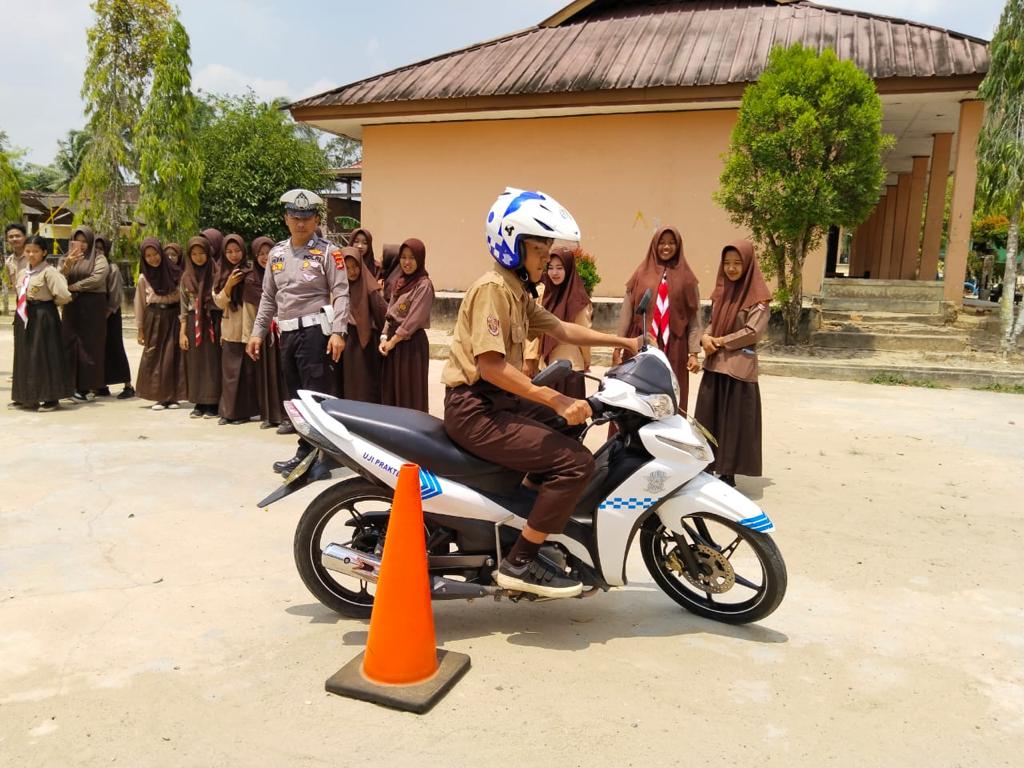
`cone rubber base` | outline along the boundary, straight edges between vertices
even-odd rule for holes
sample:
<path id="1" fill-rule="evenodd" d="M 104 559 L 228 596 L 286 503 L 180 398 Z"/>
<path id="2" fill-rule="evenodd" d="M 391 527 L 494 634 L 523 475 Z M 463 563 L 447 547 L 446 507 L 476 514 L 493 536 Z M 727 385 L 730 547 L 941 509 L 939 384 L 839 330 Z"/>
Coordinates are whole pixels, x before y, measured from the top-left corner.
<path id="1" fill-rule="evenodd" d="M 429 679 L 421 683 L 408 685 L 394 685 L 380 684 L 367 679 L 362 671 L 364 653 L 360 653 L 326 681 L 325 688 L 329 693 L 370 702 L 391 708 L 421 714 L 426 713 L 441 699 L 470 668 L 470 657 L 464 654 L 438 649 L 438 671 Z"/>

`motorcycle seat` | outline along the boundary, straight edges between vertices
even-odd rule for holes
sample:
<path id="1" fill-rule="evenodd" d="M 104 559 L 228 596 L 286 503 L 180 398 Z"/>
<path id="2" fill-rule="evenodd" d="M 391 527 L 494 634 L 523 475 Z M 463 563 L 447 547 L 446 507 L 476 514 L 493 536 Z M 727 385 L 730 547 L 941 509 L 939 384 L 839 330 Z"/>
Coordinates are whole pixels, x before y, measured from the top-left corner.
<path id="1" fill-rule="evenodd" d="M 462 449 L 449 438 L 440 419 L 416 410 L 375 404 L 338 398 L 330 398 L 321 403 L 324 412 L 341 423 L 352 433 L 442 478 L 447 478 L 480 491 L 505 495 L 512 494 L 522 482 L 523 474 L 485 461 Z"/>

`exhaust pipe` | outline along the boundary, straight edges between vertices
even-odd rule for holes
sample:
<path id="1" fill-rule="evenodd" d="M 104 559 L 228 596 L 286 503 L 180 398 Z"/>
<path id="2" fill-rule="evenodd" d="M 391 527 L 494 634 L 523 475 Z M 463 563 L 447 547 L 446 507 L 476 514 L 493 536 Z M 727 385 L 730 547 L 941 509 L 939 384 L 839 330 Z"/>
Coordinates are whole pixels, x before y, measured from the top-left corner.
<path id="1" fill-rule="evenodd" d="M 323 549 L 321 560 L 323 566 L 329 570 L 347 575 L 367 582 L 376 583 L 379 577 L 381 562 L 379 558 L 332 542 Z"/>

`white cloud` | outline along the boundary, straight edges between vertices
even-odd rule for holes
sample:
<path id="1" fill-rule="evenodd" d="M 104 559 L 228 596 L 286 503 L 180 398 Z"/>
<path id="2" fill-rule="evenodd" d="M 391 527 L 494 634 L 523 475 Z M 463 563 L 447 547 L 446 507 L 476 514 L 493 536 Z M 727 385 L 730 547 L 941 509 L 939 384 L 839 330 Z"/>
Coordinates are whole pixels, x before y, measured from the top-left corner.
<path id="1" fill-rule="evenodd" d="M 231 67 L 221 64 L 209 64 L 193 74 L 193 90 L 202 90 L 209 93 L 239 95 L 251 89 L 259 99 L 270 100 L 281 97 L 291 100 L 296 100 L 321 93 L 336 88 L 339 84 L 325 78 L 321 78 L 304 86 L 293 86 L 288 80 L 281 78 L 267 79 L 248 75 Z"/>

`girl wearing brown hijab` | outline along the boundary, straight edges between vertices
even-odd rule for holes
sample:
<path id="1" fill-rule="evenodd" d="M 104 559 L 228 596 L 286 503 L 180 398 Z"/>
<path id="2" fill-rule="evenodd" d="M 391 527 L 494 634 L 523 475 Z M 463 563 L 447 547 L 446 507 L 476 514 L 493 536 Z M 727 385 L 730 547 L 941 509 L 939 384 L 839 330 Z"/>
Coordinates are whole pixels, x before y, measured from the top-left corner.
<path id="1" fill-rule="evenodd" d="M 255 364 L 255 372 L 258 408 L 262 419 L 261 428 L 265 429 L 278 426 L 285 420 L 283 405 L 285 388 L 280 361 L 280 347 L 276 324 L 272 324 L 261 353 Z M 268 237 L 262 236 L 254 239 L 251 245 L 252 267 L 244 282 L 243 301 L 250 316 L 255 317 L 262 295 L 262 288 L 270 251 L 274 245 L 274 241 Z M 247 332 L 251 334 L 251 323 Z"/>
<path id="2" fill-rule="evenodd" d="M 136 388 L 138 397 L 155 402 L 151 410 L 178 409 L 178 402 L 186 400 L 187 391 L 183 352 L 179 344 L 181 325 L 179 315 L 181 267 L 166 256 L 169 247 L 162 248 L 158 238 L 149 237 L 141 242 L 140 276 L 136 287 L 135 310 L 138 343 L 143 346 L 137 377 Z"/>
<path id="3" fill-rule="evenodd" d="M 698 359 L 702 329 L 698 281 L 685 259 L 682 238 L 675 227 L 662 227 L 656 231 L 650 242 L 645 259 L 637 268 L 627 283 L 619 321 L 619 335 L 636 336 L 643 332 L 657 340 L 657 346 L 666 354 L 680 386 L 680 408 L 685 412 L 688 407 L 688 373 L 700 371 Z M 651 290 L 652 297 L 647 313 L 648 329 L 640 329 L 642 318 L 634 314 L 635 307 L 647 289 Z M 613 352 L 613 364 L 619 364 L 624 359 L 621 349 Z"/>
<path id="4" fill-rule="evenodd" d="M 710 430 L 719 443 L 709 470 L 718 472 L 723 481 L 734 486 L 736 474 L 759 477 L 762 470 L 762 431 L 761 404 L 758 381 L 758 361 L 755 346 L 767 330 L 770 316 L 769 303 L 771 294 L 755 258 L 752 244 L 744 239 L 728 245 L 723 249 L 715 287 L 712 296 L 712 314 L 710 331 L 702 336 L 701 343 L 705 353 L 704 372 L 697 398 L 695 418 Z"/>
<path id="5" fill-rule="evenodd" d="M 131 382 L 130 368 L 124 346 L 123 337 L 123 325 L 121 307 L 124 291 L 124 282 L 120 269 L 108 258 L 109 265 L 106 287 L 108 307 L 107 308 L 104 362 L 104 374 L 105 386 L 96 391 L 98 396 L 111 396 L 109 384 L 122 384 L 123 388 L 117 399 L 131 399 L 136 394 Z M 94 246 L 97 252 L 109 257 L 111 252 L 109 240 L 102 236 L 96 236 Z"/>
<path id="6" fill-rule="evenodd" d="M 180 348 L 185 351 L 185 365 L 188 399 L 196 405 L 190 415 L 193 418 L 216 418 L 221 388 L 221 375 L 219 325 L 212 314 L 214 270 L 213 248 L 204 236 L 196 236 L 188 241 L 184 273 L 181 283 L 181 328 L 179 336 Z"/>
<path id="7" fill-rule="evenodd" d="M 163 249 L 163 255 L 173 264 L 183 268 L 182 259 L 182 249 L 180 245 L 175 242 L 164 244 Z"/>
<path id="8" fill-rule="evenodd" d="M 96 391 L 105 386 L 104 365 L 106 338 L 108 262 L 104 254 L 97 253 L 94 247 L 95 235 L 90 228 L 82 226 L 73 232 L 68 255 L 61 266 L 61 272 L 66 277 L 73 300 L 63 308 L 62 336 L 68 358 L 75 399 L 81 402 L 88 400 L 87 393 Z"/>
<path id="9" fill-rule="evenodd" d="M 371 232 L 364 228 L 358 228 L 352 232 L 349 240 L 351 247 L 355 248 L 362 261 L 365 268 L 374 279 L 378 275 L 379 269 L 373 250 L 373 240 Z"/>
<path id="10" fill-rule="evenodd" d="M 551 250 L 548 265 L 540 284 L 541 296 L 539 300 L 543 307 L 561 320 L 590 328 L 592 324 L 592 302 L 581 277 L 576 270 L 574 250 L 559 245 Z M 564 344 L 546 335 L 542 335 L 539 339 L 529 344 L 526 353 L 526 374 L 532 377 L 536 372 L 557 360 L 564 359 L 572 363 L 573 372 L 560 383 L 552 387 L 563 394 L 576 399 L 583 399 L 587 396 L 583 373 L 590 370 L 590 348 Z"/>
<path id="11" fill-rule="evenodd" d="M 395 283 L 401 278 L 402 273 L 399 267 L 399 256 L 400 246 L 392 244 L 385 244 L 382 249 L 382 262 L 380 271 L 378 275 L 378 284 L 381 290 L 381 295 L 385 302 L 389 302 L 394 290 Z"/>
<path id="12" fill-rule="evenodd" d="M 382 404 L 410 408 L 428 412 L 429 345 L 425 329 L 430 327 L 430 316 L 434 295 L 434 289 L 425 267 L 425 246 L 419 239 L 409 238 L 400 247 L 399 266 L 402 275 L 395 281 L 393 294 L 387 309 L 385 322 L 379 347 L 380 352 L 385 358 L 382 367 Z"/>
<path id="13" fill-rule="evenodd" d="M 349 285 L 349 309 L 348 340 L 339 369 L 341 373 L 341 396 L 347 399 L 373 403 L 381 403 L 381 383 L 380 374 L 382 359 L 378 344 L 380 332 L 384 325 L 387 308 L 373 274 L 366 267 L 363 258 L 354 246 L 341 249 L 347 269 Z"/>
<path id="14" fill-rule="evenodd" d="M 218 411 L 220 416 L 219 424 L 243 424 L 259 414 L 257 391 L 255 361 L 245 354 L 245 345 L 252 332 L 256 311 L 243 300 L 245 279 L 252 270 L 246 262 L 246 244 L 239 234 L 229 234 L 224 240 L 224 256 L 215 269 L 214 302 L 223 313 L 221 321 L 221 392 Z"/>

